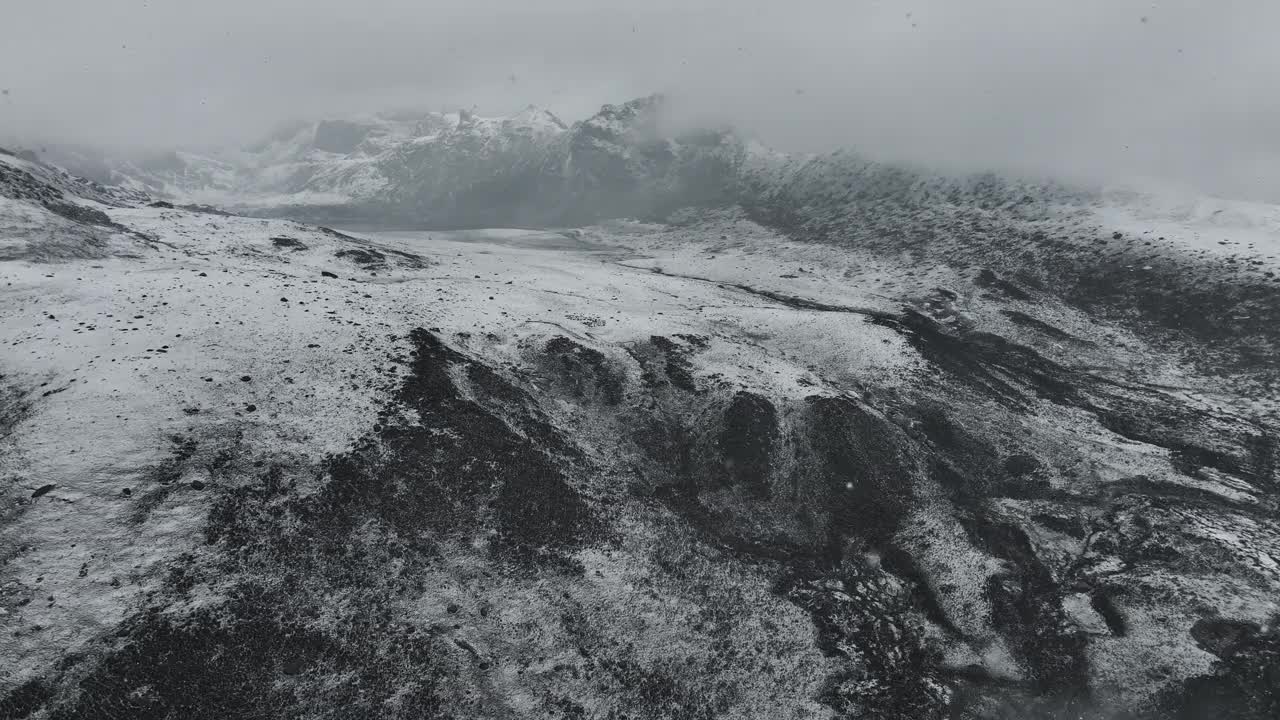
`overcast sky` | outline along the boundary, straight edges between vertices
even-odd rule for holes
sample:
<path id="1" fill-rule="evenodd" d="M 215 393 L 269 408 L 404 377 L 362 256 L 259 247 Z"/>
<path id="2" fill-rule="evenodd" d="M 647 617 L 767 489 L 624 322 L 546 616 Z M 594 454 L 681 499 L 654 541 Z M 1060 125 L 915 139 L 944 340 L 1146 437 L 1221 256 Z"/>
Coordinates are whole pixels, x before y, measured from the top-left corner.
<path id="1" fill-rule="evenodd" d="M 483 114 L 501 114 L 535 102 L 572 122 L 603 104 L 665 90 L 687 117 L 734 123 L 782 150 L 820 150 L 847 145 L 873 155 L 962 168 L 1011 168 L 1117 178 L 1144 174 L 1190 183 L 1212 192 L 1280 200 L 1280 7 L 1276 0 L 1053 0 L 348 0 L 4 0 L 0 15 L 0 137 L 151 147 L 221 143 L 251 138 L 288 119 L 402 107 L 476 107 Z"/>

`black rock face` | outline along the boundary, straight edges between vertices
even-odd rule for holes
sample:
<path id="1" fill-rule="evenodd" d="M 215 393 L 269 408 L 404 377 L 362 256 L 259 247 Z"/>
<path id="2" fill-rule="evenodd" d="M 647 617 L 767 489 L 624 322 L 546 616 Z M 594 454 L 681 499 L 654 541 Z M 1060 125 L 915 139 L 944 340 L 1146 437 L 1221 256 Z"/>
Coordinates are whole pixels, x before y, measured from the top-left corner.
<path id="1" fill-rule="evenodd" d="M 326 120 L 318 123 L 315 128 L 314 147 L 323 151 L 342 154 L 348 154 L 354 151 L 367 136 L 369 132 L 369 128 L 353 122 L 334 120 Z"/>
<path id="2" fill-rule="evenodd" d="M 1197 624 L 1193 631 L 1198 641 L 1206 643 L 1222 659 L 1215 664 L 1212 674 L 1191 679 L 1179 690 L 1167 696 L 1153 716 L 1189 720 L 1202 718 L 1227 717 L 1258 720 L 1280 716 L 1280 638 L 1273 628 L 1268 633 L 1227 620 Z"/>
<path id="3" fill-rule="evenodd" d="M 767 498 L 772 492 L 770 483 L 774 446 L 778 438 L 776 410 L 767 399 L 757 394 L 743 391 L 736 394 L 725 412 L 723 429 L 719 441 L 723 461 L 725 481 L 731 485 L 742 485 L 757 497 Z"/>

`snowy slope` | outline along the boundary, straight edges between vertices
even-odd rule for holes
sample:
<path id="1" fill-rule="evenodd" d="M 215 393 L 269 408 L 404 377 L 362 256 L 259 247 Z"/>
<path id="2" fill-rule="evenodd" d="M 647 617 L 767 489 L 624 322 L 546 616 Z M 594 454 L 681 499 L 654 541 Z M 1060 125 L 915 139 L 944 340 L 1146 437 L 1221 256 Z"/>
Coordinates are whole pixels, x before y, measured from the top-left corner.
<path id="1" fill-rule="evenodd" d="M 899 202 L 902 233 L 888 250 L 852 221 L 893 196 L 850 195 L 836 214 L 800 205 L 779 230 L 751 219 L 770 207 L 675 213 L 667 223 L 613 221 L 566 230 L 349 234 L 296 223 L 109 200 L 91 185 L 4 155 L 0 210 L 0 549 L 0 712 L 18 717 L 290 717 L 1109 717 L 1209 709 L 1218 716 L 1266 716 L 1280 605 L 1280 530 L 1275 455 L 1280 426 L 1273 362 L 1254 362 L 1247 341 L 1210 347 L 1198 330 L 1174 334 L 1126 313 L 1126 299 L 1096 293 L 1091 303 L 1033 274 L 1051 249 L 1063 262 L 1150 252 L 1170 264 L 1169 292 L 1207 281 L 1239 289 L 1222 305 L 1266 304 L 1248 271 L 1205 265 L 1194 250 L 1099 234 L 1078 214 L 1001 214 L 955 202 L 929 244 L 910 237 L 919 202 Z M 640 165 L 666 161 L 615 150 L 606 127 L 598 143 Z M 1044 223 L 1066 223 L 1070 233 L 1034 238 Z M 993 199 L 1010 193 L 982 185 L 965 191 Z M 813 171 L 789 169 L 797 193 Z"/>

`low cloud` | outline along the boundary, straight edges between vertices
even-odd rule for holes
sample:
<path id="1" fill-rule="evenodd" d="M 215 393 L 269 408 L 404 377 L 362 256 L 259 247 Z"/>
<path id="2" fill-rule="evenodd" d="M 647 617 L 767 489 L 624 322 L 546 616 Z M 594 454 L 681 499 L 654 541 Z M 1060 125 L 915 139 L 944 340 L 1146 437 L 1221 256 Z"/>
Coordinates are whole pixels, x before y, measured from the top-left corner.
<path id="1" fill-rule="evenodd" d="M 138 149 L 242 142 L 286 120 L 396 108 L 476 107 L 481 113 L 505 113 L 531 103 L 548 107 L 569 121 L 583 117 L 600 105 L 663 90 L 686 118 L 735 124 L 780 149 L 811 152 L 849 146 L 871 156 L 960 170 L 989 168 L 1113 180 L 1147 175 L 1211 192 L 1280 202 L 1280 103 L 1280 44 L 1274 43 L 1280 4 L 1256 0 L 1222 3 L 1077 0 L 1073 2 L 828 0 L 707 0 L 703 2 L 578 0 L 394 2 L 390 0 L 229 0 L 196 3 L 127 0 L 9 0 L 0 62 L 0 136 L 29 142 L 69 142 Z"/>

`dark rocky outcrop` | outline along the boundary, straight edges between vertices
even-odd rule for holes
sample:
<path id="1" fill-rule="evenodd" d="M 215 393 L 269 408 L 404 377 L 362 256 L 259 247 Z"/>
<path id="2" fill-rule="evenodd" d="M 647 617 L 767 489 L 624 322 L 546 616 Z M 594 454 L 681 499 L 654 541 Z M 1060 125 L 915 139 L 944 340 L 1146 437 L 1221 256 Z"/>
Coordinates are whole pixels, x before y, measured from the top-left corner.
<path id="1" fill-rule="evenodd" d="M 358 123 L 339 120 L 326 120 L 318 123 L 315 128 L 314 147 L 319 150 L 333 153 L 348 154 L 354 151 L 369 134 L 371 129 Z"/>

